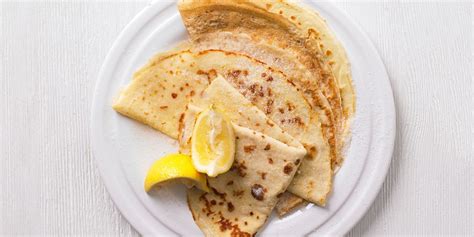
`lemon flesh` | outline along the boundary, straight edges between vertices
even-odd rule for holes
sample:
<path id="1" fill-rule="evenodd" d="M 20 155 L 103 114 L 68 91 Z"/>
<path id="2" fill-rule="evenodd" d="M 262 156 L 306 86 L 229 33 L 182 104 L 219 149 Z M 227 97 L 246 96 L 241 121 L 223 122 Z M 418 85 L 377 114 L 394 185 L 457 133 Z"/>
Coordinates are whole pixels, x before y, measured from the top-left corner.
<path id="1" fill-rule="evenodd" d="M 192 159 L 194 166 L 198 171 L 206 174 L 211 177 L 215 177 L 220 174 L 227 172 L 231 167 L 234 160 L 235 146 L 235 136 L 233 130 L 232 124 L 220 114 L 211 108 L 200 113 L 197 119 L 194 127 L 191 141 L 192 147 Z"/>
<path id="2" fill-rule="evenodd" d="M 167 182 L 174 181 L 179 181 L 187 185 L 195 186 L 200 189 L 204 191 L 209 191 L 207 185 L 206 177 L 204 174 L 200 173 L 194 168 L 191 157 L 187 155 L 181 154 L 169 154 L 154 162 L 150 168 L 145 179 L 144 187 L 146 192 L 148 192 L 155 186 L 159 186 Z"/>

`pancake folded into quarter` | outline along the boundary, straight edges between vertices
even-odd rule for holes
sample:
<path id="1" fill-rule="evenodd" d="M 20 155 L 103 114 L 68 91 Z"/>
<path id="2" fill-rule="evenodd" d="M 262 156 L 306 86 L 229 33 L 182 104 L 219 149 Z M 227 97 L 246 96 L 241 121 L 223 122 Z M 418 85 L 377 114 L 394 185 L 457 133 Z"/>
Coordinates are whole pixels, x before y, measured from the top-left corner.
<path id="1" fill-rule="evenodd" d="M 195 188 L 188 191 L 188 204 L 194 220 L 206 236 L 254 236 L 264 224 L 270 215 L 280 196 L 286 189 L 290 183 L 302 158 L 306 153 L 304 149 L 292 147 L 256 131 L 235 125 L 234 130 L 236 137 L 236 151 L 233 169 L 214 178 L 209 178 L 208 182 L 211 192 L 207 193 Z"/>

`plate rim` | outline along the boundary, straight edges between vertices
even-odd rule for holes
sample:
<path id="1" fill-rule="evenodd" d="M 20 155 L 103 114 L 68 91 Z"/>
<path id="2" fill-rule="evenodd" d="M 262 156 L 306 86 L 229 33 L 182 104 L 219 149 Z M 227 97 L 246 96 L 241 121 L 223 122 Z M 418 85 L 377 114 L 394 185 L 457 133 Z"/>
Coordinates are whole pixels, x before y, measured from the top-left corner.
<path id="1" fill-rule="evenodd" d="M 132 225 L 135 230 L 141 234 L 146 235 L 155 232 L 145 224 L 147 221 L 133 213 L 130 207 L 123 203 L 120 196 L 120 190 L 113 188 L 114 179 L 108 176 L 105 171 L 106 165 L 99 157 L 103 154 L 98 147 L 101 142 L 96 133 L 101 129 L 97 122 L 101 116 L 100 113 L 103 109 L 99 100 L 105 84 L 111 79 L 103 78 L 112 73 L 112 68 L 120 61 L 120 57 L 134 36 L 156 11 L 160 11 L 167 7 L 172 2 L 157 2 L 144 7 L 126 26 L 121 32 L 112 45 L 105 58 L 97 78 L 91 107 L 90 134 L 92 153 L 101 177 L 110 196 L 115 205 L 119 210 L 122 216 Z M 378 65 L 374 68 L 381 69 L 379 73 L 383 74 L 384 90 L 388 90 L 391 94 L 384 99 L 384 109 L 388 110 L 388 116 L 383 117 L 388 120 L 384 123 L 391 132 L 386 140 L 383 150 L 384 156 L 391 156 L 385 159 L 378 166 L 382 170 L 375 172 L 370 181 L 374 191 L 364 194 L 363 197 L 368 197 L 368 201 L 354 210 L 351 218 L 335 232 L 332 234 L 343 235 L 350 231 L 362 218 L 372 205 L 381 189 L 386 179 L 393 155 L 396 133 L 396 111 L 392 87 L 384 64 L 372 41 L 357 23 L 349 17 L 347 13 L 336 6 L 332 3 L 324 2 L 319 5 L 327 10 L 337 12 L 333 15 L 344 18 L 344 22 L 349 22 L 363 39 L 364 43 L 369 49 L 372 58 Z M 171 235 L 178 234 L 161 225 L 162 232 L 157 234 L 161 234 L 165 233 Z M 344 207 L 345 203 L 334 213 L 335 214 Z M 152 216 L 147 209 L 142 207 L 151 217 Z M 316 235 L 317 228 L 310 233 Z"/>

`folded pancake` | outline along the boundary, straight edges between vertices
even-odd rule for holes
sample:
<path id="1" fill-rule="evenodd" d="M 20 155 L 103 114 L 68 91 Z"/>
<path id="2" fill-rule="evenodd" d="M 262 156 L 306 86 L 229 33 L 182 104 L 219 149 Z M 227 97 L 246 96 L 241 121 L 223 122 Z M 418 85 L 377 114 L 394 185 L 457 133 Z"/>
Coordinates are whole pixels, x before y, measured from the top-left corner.
<path id="1" fill-rule="evenodd" d="M 310 76 L 296 77 L 295 84 L 304 88 L 307 95 L 312 98 L 312 102 L 329 117 L 330 121 L 326 123 L 322 117 L 323 124 L 336 131 L 334 135 L 331 130 L 326 133 L 328 139 L 338 139 L 332 145 L 334 154 L 337 154 L 336 144 L 344 145 L 342 141 L 344 132 L 345 118 L 341 105 L 341 99 L 338 81 L 334 77 L 329 60 L 325 60 L 326 54 L 332 53 L 322 49 L 324 46 L 319 38 L 320 31 L 314 27 L 312 15 L 295 5 L 282 1 L 267 0 L 261 1 L 239 0 L 181 0 L 178 5 L 183 20 L 192 40 L 196 43 L 208 41 L 214 39 L 214 43 L 206 43 L 212 47 L 218 47 L 225 43 L 225 39 L 216 35 L 226 31 L 234 35 L 245 34 L 251 38 L 251 42 L 238 44 L 234 50 L 238 52 L 244 52 L 272 66 L 276 65 L 278 69 L 289 69 L 296 68 L 288 64 L 289 60 L 281 63 L 279 55 L 272 58 L 272 53 L 252 46 L 262 42 L 274 48 L 278 48 L 291 58 L 295 58 L 297 62 L 305 66 Z M 333 165 L 337 165 L 341 158 L 333 157 Z M 329 102 L 330 108 L 328 108 L 326 100 Z M 229 50 L 231 48 L 219 48 Z M 341 135 L 339 139 L 337 135 Z"/>
<path id="2" fill-rule="evenodd" d="M 214 178 L 208 178 L 208 182 L 211 192 L 207 193 L 194 188 L 188 191 L 188 204 L 194 220 L 206 236 L 253 236 L 264 224 L 277 202 L 279 197 L 286 189 L 296 172 L 298 166 L 306 153 L 304 149 L 290 146 L 259 132 L 247 128 L 234 125 L 234 132 L 237 138 L 235 160 L 231 170 Z M 196 118 L 184 118 L 189 122 Z M 195 113 L 185 113 L 190 116 L 197 115 Z M 193 128 L 184 127 L 185 131 Z"/>
<path id="3" fill-rule="evenodd" d="M 152 58 L 147 65 L 135 73 L 134 77 L 130 84 L 122 90 L 118 98 L 114 101 L 113 108 L 118 112 L 124 115 L 147 125 L 166 134 L 172 138 L 177 139 L 179 131 L 178 127 L 180 118 L 184 112 L 189 100 L 205 89 L 210 83 L 206 75 L 200 75 L 185 69 L 192 67 L 194 55 L 190 54 L 182 53 L 181 46 L 179 48 L 171 51 L 159 54 Z M 188 62 L 181 64 L 181 60 Z M 184 51 L 188 51 L 187 47 Z"/>

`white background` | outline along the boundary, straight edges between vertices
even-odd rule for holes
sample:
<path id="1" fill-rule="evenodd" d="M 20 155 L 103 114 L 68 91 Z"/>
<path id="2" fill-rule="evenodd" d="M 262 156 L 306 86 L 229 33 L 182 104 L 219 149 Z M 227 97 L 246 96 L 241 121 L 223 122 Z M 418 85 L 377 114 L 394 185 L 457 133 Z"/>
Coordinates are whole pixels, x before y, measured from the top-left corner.
<path id="1" fill-rule="evenodd" d="M 116 209 L 103 185 L 91 153 L 89 133 L 90 110 L 95 83 L 102 63 L 113 42 L 123 28 L 148 2 L 7 3 L 0 0 L 0 235 L 34 234 L 39 235 L 113 235 L 134 236 L 138 235 Z M 411 235 L 415 234 L 444 235 L 456 234 L 473 235 L 473 156 L 474 152 L 473 109 L 473 7 L 471 2 L 443 3 L 409 1 L 404 3 L 386 2 L 339 2 L 335 3 L 359 23 L 373 41 L 385 64 L 393 87 L 397 111 L 397 139 L 391 167 L 383 188 L 372 207 L 349 235 Z"/>

